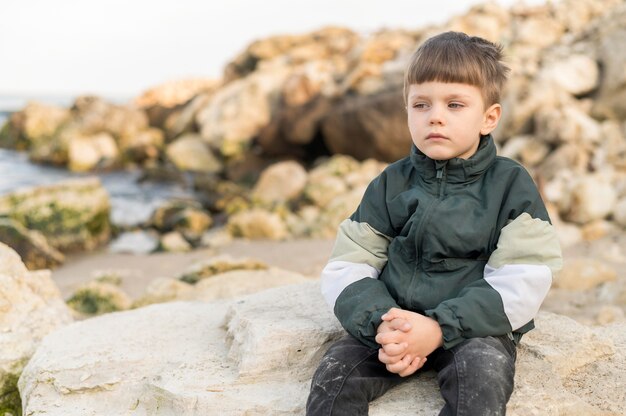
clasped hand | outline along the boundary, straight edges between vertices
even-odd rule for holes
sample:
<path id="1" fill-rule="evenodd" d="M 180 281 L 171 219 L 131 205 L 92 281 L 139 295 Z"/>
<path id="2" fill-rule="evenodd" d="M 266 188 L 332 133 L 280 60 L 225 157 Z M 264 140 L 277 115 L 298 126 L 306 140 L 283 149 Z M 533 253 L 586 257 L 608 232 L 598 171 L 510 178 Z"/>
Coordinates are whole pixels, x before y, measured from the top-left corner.
<path id="1" fill-rule="evenodd" d="M 403 377 L 411 375 L 424 365 L 428 355 L 443 344 L 442 333 L 438 323 L 433 319 L 417 313 L 392 307 L 386 314 L 382 316 L 383 322 L 379 325 L 375 339 L 381 345 L 378 356 L 380 361 L 386 364 L 387 370 Z"/>

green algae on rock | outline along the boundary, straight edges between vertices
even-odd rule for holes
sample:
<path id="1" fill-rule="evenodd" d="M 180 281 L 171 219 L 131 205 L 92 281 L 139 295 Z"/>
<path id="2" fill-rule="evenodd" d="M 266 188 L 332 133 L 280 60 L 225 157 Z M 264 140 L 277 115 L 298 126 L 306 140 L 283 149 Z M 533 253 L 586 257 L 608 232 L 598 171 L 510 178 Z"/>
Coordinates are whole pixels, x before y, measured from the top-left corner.
<path id="1" fill-rule="evenodd" d="M 80 314 L 89 316 L 96 315 L 130 309 L 132 301 L 128 295 L 121 289 L 117 285 L 99 281 L 92 281 L 78 289 L 67 301 L 68 306 Z"/>
<path id="2" fill-rule="evenodd" d="M 29 270 L 33 270 L 53 268 L 63 263 L 65 259 L 64 255 L 49 245 L 49 244 L 43 235 L 37 231 L 26 229 L 22 224 L 10 218 L 4 217 L 0 217 L 0 240 L 15 250 L 21 257 L 24 263 Z"/>
<path id="3" fill-rule="evenodd" d="M 189 284 L 195 284 L 201 280 L 219 274 L 234 270 L 264 270 L 268 269 L 268 265 L 260 261 L 252 259 L 233 259 L 226 256 L 219 256 L 203 261 L 194 264 L 185 271 L 178 279 Z"/>
<path id="4" fill-rule="evenodd" d="M 22 416 L 22 404 L 17 385 L 19 377 L 19 373 L 17 374 L 6 375 L 3 379 L 0 379 L 0 413 L 4 416 Z M 20 371 L 26 365 L 24 362 L 20 367 Z"/>
<path id="5" fill-rule="evenodd" d="M 11 218 L 30 230 L 35 230 L 43 234 L 51 246 L 60 251 L 85 250 L 91 250 L 110 239 L 110 224 L 109 220 L 110 206 L 108 193 L 97 178 L 85 178 L 64 181 L 51 185 L 35 187 L 16 191 L 10 194 L 0 197 L 0 215 Z"/>

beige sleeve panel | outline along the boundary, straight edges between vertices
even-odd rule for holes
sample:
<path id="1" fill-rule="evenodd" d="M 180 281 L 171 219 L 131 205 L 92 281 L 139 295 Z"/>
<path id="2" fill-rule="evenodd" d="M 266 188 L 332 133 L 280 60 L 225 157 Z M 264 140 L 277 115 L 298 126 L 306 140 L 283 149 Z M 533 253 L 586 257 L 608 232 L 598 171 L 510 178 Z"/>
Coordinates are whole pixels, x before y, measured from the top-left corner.
<path id="1" fill-rule="evenodd" d="M 491 255 L 488 262 L 489 266 L 496 269 L 506 265 L 518 264 L 533 265 L 545 265 L 554 273 L 562 268 L 562 257 L 560 245 L 554 228 L 549 222 L 531 217 L 528 213 L 523 213 L 503 228 L 498 241 L 497 248 Z"/>
<path id="2" fill-rule="evenodd" d="M 388 259 L 388 248 L 391 238 L 377 231 L 368 224 L 346 219 L 340 225 L 335 244 L 328 263 L 337 261 L 361 264 L 366 264 L 373 267 L 379 271 L 384 267 Z"/>

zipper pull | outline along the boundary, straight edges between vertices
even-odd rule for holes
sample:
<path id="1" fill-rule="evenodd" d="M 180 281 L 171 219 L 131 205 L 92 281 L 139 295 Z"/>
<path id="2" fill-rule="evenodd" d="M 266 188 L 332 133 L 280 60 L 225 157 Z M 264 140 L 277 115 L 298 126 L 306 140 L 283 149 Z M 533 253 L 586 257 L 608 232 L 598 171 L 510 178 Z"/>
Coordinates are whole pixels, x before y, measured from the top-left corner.
<path id="1" fill-rule="evenodd" d="M 438 170 L 437 168 L 436 178 L 438 179 L 442 179 L 443 175 L 443 168 L 439 168 Z"/>

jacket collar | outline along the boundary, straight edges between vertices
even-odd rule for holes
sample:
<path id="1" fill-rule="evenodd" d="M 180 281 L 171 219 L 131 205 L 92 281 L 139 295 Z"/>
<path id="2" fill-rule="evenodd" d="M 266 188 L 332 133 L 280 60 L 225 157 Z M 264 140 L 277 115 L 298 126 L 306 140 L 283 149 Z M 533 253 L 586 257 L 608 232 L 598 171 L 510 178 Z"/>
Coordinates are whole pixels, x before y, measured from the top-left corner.
<path id="1" fill-rule="evenodd" d="M 473 156 L 466 160 L 458 158 L 440 161 L 431 159 L 423 153 L 413 144 L 411 148 L 410 159 L 413 165 L 421 174 L 424 179 L 437 179 L 437 171 L 445 171 L 446 182 L 456 183 L 471 182 L 476 179 L 489 168 L 496 158 L 496 149 L 495 144 L 491 135 L 485 135 L 481 137 L 477 151 Z"/>

